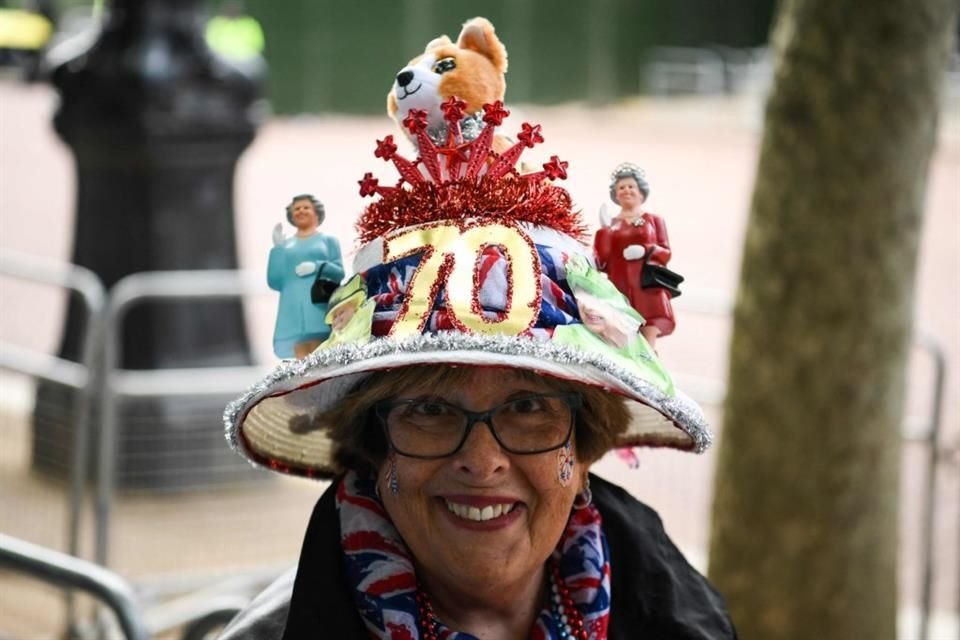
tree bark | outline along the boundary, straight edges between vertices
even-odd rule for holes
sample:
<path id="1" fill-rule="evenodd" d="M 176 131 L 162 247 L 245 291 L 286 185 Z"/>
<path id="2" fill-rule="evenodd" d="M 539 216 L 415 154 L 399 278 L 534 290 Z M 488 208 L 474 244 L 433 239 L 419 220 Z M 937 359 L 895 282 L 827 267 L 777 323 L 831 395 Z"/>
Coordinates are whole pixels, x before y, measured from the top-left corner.
<path id="1" fill-rule="evenodd" d="M 942 82 L 957 16 L 956 0 L 878 0 L 865 5 L 851 0 L 784 0 L 774 31 L 775 79 L 769 100 L 735 311 L 723 432 L 718 461 L 709 573 L 727 599 L 743 639 L 892 640 L 896 637 L 897 588 L 896 573 L 900 425 L 918 248 L 929 160 L 935 143 Z"/>

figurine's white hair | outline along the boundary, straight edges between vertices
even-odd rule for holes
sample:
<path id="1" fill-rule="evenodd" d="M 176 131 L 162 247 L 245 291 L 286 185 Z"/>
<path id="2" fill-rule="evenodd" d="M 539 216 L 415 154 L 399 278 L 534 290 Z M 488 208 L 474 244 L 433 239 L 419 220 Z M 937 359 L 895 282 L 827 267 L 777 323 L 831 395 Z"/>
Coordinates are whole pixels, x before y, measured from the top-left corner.
<path id="1" fill-rule="evenodd" d="M 644 196 L 644 200 L 648 199 L 650 190 L 649 184 L 646 179 L 644 170 L 632 163 L 625 162 L 616 166 L 611 174 L 609 188 L 609 192 L 610 198 L 614 204 L 619 204 L 616 197 L 616 185 L 618 181 L 627 178 L 633 178 L 636 182 L 640 191 Z"/>

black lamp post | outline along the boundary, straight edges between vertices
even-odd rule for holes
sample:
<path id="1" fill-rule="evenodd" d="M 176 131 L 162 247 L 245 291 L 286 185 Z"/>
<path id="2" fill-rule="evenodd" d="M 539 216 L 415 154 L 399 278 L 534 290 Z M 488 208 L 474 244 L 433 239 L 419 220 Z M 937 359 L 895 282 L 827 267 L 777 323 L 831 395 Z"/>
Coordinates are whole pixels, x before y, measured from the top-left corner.
<path id="1" fill-rule="evenodd" d="M 205 2 L 201 0 L 113 0 L 102 30 L 91 48 L 53 69 L 52 80 L 62 99 L 53 121 L 57 132 L 74 153 L 77 176 L 77 200 L 73 262 L 95 271 L 108 289 L 122 277 L 140 271 L 235 268 L 237 264 L 234 228 L 233 179 L 237 159 L 254 137 L 258 119 L 261 76 L 232 66 L 209 51 L 204 39 Z M 229 453 L 221 444 L 219 417 L 223 402 L 219 399 L 187 405 L 160 399 L 127 403 L 121 406 L 118 481 L 121 486 L 165 486 L 203 482 L 202 471 L 212 457 L 225 456 L 218 466 L 230 465 Z M 122 367 L 128 369 L 243 365 L 251 362 L 240 301 L 195 303 L 145 304 L 131 311 L 125 323 Z M 72 394 L 63 387 L 46 383 L 39 388 L 35 413 L 34 466 L 60 474 L 70 456 L 63 444 L 71 442 L 62 413 Z M 82 324 L 79 305 L 71 300 L 59 354 L 74 361 L 79 358 Z M 187 471 L 174 468 L 185 455 L 195 460 Z M 173 467 L 171 473 L 144 465 L 162 465 L 165 458 Z"/>

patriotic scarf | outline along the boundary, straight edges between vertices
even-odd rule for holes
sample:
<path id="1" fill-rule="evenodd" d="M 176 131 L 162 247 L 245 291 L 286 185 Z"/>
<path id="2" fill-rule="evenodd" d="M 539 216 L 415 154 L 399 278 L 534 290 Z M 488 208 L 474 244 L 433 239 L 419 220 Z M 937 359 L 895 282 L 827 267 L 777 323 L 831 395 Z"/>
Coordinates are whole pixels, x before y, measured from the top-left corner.
<path id="1" fill-rule="evenodd" d="M 351 472 L 344 476 L 337 489 L 336 501 L 341 525 L 341 540 L 347 578 L 359 613 L 372 637 L 384 640 L 420 640 L 416 595 L 417 583 L 413 562 L 401 538 L 375 494 L 373 480 Z M 610 603 L 610 578 L 609 551 L 601 525 L 601 516 L 594 505 L 573 511 L 552 558 L 558 562 L 560 573 L 582 615 L 591 640 L 606 640 Z M 535 640 L 555 640 L 561 637 L 549 609 L 546 605 L 540 612 L 529 637 Z M 473 635 L 451 630 L 441 625 L 438 636 L 442 640 L 477 640 Z"/>

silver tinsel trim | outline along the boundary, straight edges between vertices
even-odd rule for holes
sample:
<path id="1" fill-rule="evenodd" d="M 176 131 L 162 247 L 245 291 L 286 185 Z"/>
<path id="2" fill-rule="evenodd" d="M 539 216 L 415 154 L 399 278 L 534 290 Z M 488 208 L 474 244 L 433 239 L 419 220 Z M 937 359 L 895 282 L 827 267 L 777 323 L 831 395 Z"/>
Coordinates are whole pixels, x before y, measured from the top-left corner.
<path id="1" fill-rule="evenodd" d="M 317 350 L 305 359 L 284 361 L 263 380 L 255 384 L 242 396 L 227 406 L 223 417 L 227 439 L 232 448 L 243 454 L 238 441 L 239 421 L 256 402 L 278 391 L 288 391 L 311 381 L 367 372 L 377 368 L 379 358 L 400 354 L 420 354 L 471 351 L 494 355 L 525 356 L 564 365 L 589 367 L 617 379 L 646 404 L 662 413 L 690 436 L 694 443 L 694 451 L 700 453 L 712 445 L 712 435 L 700 408 L 691 400 L 682 395 L 670 396 L 611 360 L 598 353 L 585 352 L 570 346 L 527 337 L 498 335 L 485 336 L 451 331 L 422 335 L 399 341 L 387 337 L 374 339 L 362 345 L 352 344 Z M 347 364 L 361 364 L 368 365 L 348 372 L 338 371 Z M 328 407 L 313 405 L 317 410 Z"/>
<path id="2" fill-rule="evenodd" d="M 477 138 L 484 127 L 482 111 L 469 115 L 463 117 L 460 122 L 460 127 L 464 142 L 468 142 Z M 445 121 L 435 127 L 427 128 L 427 134 L 437 147 L 446 147 L 449 130 L 447 123 Z"/>

